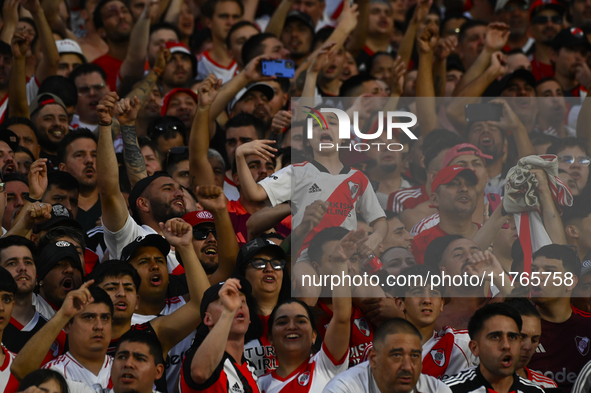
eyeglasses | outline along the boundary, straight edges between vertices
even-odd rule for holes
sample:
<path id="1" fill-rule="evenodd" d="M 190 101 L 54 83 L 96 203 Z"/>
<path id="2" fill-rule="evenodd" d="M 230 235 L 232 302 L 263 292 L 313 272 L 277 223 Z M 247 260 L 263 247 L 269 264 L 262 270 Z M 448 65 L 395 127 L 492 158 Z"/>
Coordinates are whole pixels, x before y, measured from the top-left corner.
<path id="1" fill-rule="evenodd" d="M 574 164 L 575 160 L 581 165 L 584 166 L 589 166 L 591 162 L 591 159 L 587 156 L 581 156 L 575 157 L 571 155 L 563 155 L 558 157 L 558 160 L 563 163 L 570 164 L 570 165 Z"/>
<path id="2" fill-rule="evenodd" d="M 550 16 L 539 15 L 532 18 L 532 23 L 535 24 L 542 25 L 547 24 L 548 21 L 550 21 L 554 24 L 562 24 L 563 19 L 562 16 L 557 15 L 551 16 Z"/>
<path id="3" fill-rule="evenodd" d="M 0 193 L 4 192 L 5 190 L 5 182 L 1 182 L 0 185 Z"/>
<path id="4" fill-rule="evenodd" d="M 529 7 L 527 3 L 522 3 L 518 5 L 513 4 L 509 4 L 502 8 L 502 11 L 505 12 L 513 12 L 516 10 L 528 11 Z"/>
<path id="5" fill-rule="evenodd" d="M 217 234 L 216 229 L 212 228 L 201 228 L 199 229 L 193 229 L 193 235 L 196 240 L 206 240 L 209 236 L 210 232 L 217 240 Z"/>
<path id="6" fill-rule="evenodd" d="M 256 259 L 251 260 L 251 265 L 256 269 L 260 270 L 265 269 L 268 263 L 270 263 L 272 268 L 275 270 L 283 270 L 286 264 L 286 260 L 271 259 L 273 260 L 258 258 Z"/>
<path id="7" fill-rule="evenodd" d="M 82 96 L 86 96 L 86 95 L 90 94 L 91 90 L 93 90 L 97 93 L 101 93 L 102 92 L 106 89 L 106 86 L 103 82 L 99 84 L 83 86 L 78 87 L 78 94 Z"/>
<path id="8" fill-rule="evenodd" d="M 177 122 L 164 122 L 155 126 L 154 127 L 155 131 L 159 132 L 157 133 L 162 133 L 166 131 L 173 131 L 181 133 L 185 132 L 184 131 L 183 126 Z"/>

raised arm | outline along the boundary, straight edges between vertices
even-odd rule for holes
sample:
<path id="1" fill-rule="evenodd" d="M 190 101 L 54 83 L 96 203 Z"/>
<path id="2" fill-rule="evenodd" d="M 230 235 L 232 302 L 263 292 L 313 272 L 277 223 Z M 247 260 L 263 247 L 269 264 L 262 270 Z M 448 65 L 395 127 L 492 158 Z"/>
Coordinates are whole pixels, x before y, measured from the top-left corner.
<path id="1" fill-rule="evenodd" d="M 228 279 L 224 284 L 219 291 L 219 296 L 222 306 L 222 311 L 220 317 L 215 324 L 197 350 L 191 362 L 191 377 L 196 383 L 201 384 L 205 382 L 211 377 L 221 361 L 223 357 L 230 332 L 235 315 L 241 308 L 244 299 L 240 292 L 240 284 L 238 279 Z M 204 322 L 207 326 L 211 326 L 213 322 L 210 316 L 206 312 Z"/>
<path id="2" fill-rule="evenodd" d="M 266 200 L 268 196 L 264 188 L 254 180 L 246 162 L 245 157 L 252 154 L 255 154 L 267 161 L 271 161 L 277 149 L 276 149 L 269 145 L 276 142 L 271 140 L 255 140 L 242 145 L 238 147 L 235 153 L 235 157 L 237 168 L 237 172 L 241 187 L 241 191 L 249 201 L 256 202 L 262 202 Z"/>
<path id="3" fill-rule="evenodd" d="M 125 224 L 129 215 L 125 199 L 119 188 L 118 166 L 113 143 L 113 139 L 111 131 L 111 123 L 116 110 L 118 95 L 114 92 L 109 92 L 101 100 L 97 108 L 99 119 L 99 136 L 97 150 L 97 164 L 98 184 L 102 213 L 102 221 L 104 226 L 111 232 L 118 232 Z"/>
<path id="4" fill-rule="evenodd" d="M 249 241 L 259 236 L 265 232 L 273 228 L 291 214 L 291 206 L 287 203 L 283 203 L 273 207 L 264 207 L 256 212 L 248 219 L 246 224 Z"/>
<path id="5" fill-rule="evenodd" d="M 292 4 L 292 0 L 282 0 L 281 2 L 272 15 L 266 28 L 264 33 L 269 33 L 273 34 L 277 37 L 280 37 L 284 27 L 287 15 L 289 12 L 293 3 Z"/>
<path id="6" fill-rule="evenodd" d="M 182 8 L 183 0 L 172 0 L 164 17 L 164 21 L 172 24 L 175 25 L 177 24 L 179 17 Z"/>
<path id="7" fill-rule="evenodd" d="M 409 23 L 402 39 L 398 53 L 404 63 L 408 65 L 411 58 L 412 52 L 415 42 L 417 31 L 422 21 L 426 17 L 433 2 L 433 0 L 420 0 L 417 4 L 410 22 Z"/>
<path id="8" fill-rule="evenodd" d="M 554 244 L 561 244 L 566 245 L 567 243 L 563 225 L 560 214 L 557 208 L 551 193 L 546 172 L 541 169 L 533 169 L 529 171 L 534 174 L 538 181 L 537 189 L 542 209 L 542 215 L 544 226 L 550 238 Z"/>
<path id="9" fill-rule="evenodd" d="M 15 30 L 18 23 L 19 17 L 19 10 L 20 0 L 5 0 L 3 5 L 2 12 L 2 20 L 4 23 L 1 30 L 0 35 L 0 40 L 8 44 L 10 44 L 14 35 Z"/>
<path id="10" fill-rule="evenodd" d="M 151 323 L 162 345 L 163 354 L 165 357 L 169 350 L 195 330 L 201 321 L 200 314 L 200 306 L 204 291 L 210 286 L 207 276 L 194 250 L 192 243 L 193 234 L 191 225 L 178 217 L 159 224 L 166 239 L 180 256 L 183 262 L 189 290 L 190 299 L 188 303 L 169 315 L 156 318 Z"/>
<path id="11" fill-rule="evenodd" d="M 423 138 L 434 129 L 438 127 L 435 91 L 433 77 L 433 65 L 434 53 L 439 41 L 439 33 L 437 27 L 429 25 L 417 36 L 417 49 L 419 54 L 418 71 L 416 85 L 416 95 L 420 101 L 417 106 L 417 116 L 421 125 L 421 134 Z"/>
<path id="12" fill-rule="evenodd" d="M 55 42 L 52 31 L 47 20 L 43 9 L 40 4 L 39 0 L 26 0 L 21 4 L 31 13 L 37 29 L 40 48 L 41 48 L 42 58 L 35 71 L 35 79 L 40 84 L 48 77 L 56 74 L 58 70 L 58 66 L 60 58 Z"/>
<path id="13" fill-rule="evenodd" d="M 30 47 L 30 44 L 22 33 L 15 31 L 12 41 L 12 46 L 13 64 L 10 72 L 9 85 L 9 95 L 10 99 L 8 101 L 9 113 L 11 117 L 23 117 L 30 118 L 26 88 L 26 69 L 25 65 L 26 53 Z"/>
<path id="14" fill-rule="evenodd" d="M 584 100 L 580 111 L 578 116 L 576 130 L 576 136 L 586 141 L 587 145 L 587 150 L 591 152 L 591 97 L 587 96 Z M 587 88 L 591 88 L 590 84 Z"/>
<path id="15" fill-rule="evenodd" d="M 159 8 L 159 0 L 149 0 L 145 5 L 144 9 L 138 20 L 136 21 L 131 33 L 127 53 L 119 71 L 121 82 L 127 78 L 141 79 L 144 73 L 144 67 L 147 54 L 147 49 L 149 37 L 150 24 L 156 21 Z"/>
<path id="16" fill-rule="evenodd" d="M 367 38 L 369 23 L 370 0 L 358 0 L 357 3 L 358 16 L 357 20 L 359 21 L 356 28 L 351 33 L 347 41 L 346 47 L 355 59 L 363 49 Z M 349 3 L 345 0 L 344 7 L 348 7 Z"/>
<path id="17" fill-rule="evenodd" d="M 351 295 L 351 288 L 347 285 L 341 285 L 334 288 L 332 293 L 333 311 L 333 315 L 327 329 L 324 340 L 324 344 L 334 359 L 339 360 L 343 359 L 347 354 L 349 350 L 349 342 L 351 323 L 352 300 Z M 340 277 L 344 274 L 349 274 L 348 261 L 350 257 L 354 254 L 359 244 L 365 236 L 365 230 L 350 231 L 339 243 L 329 257 L 329 259 L 332 264 L 332 274 Z M 344 280 L 343 284 L 347 284 Z"/>
<path id="18" fill-rule="evenodd" d="M 36 333 L 29 339 L 25 345 L 19 352 L 12 364 L 10 371 L 19 381 L 31 372 L 39 368 L 44 358 L 50 349 L 55 339 L 59 334 L 67 323 L 76 315 L 80 313 L 88 304 L 92 303 L 93 299 L 87 288 L 95 281 L 91 280 L 81 285 L 79 289 L 69 292 L 66 297 L 61 307 L 51 319 Z"/>
<path id="19" fill-rule="evenodd" d="M 189 169 L 192 183 L 195 187 L 215 184 L 215 175 L 207 157 L 210 138 L 209 123 L 209 113 L 212 105 L 222 84 L 222 80 L 216 78 L 212 73 L 199 85 L 198 92 L 199 100 L 192 127 L 189 140 Z"/>
<path id="20" fill-rule="evenodd" d="M 213 185 L 201 186 L 197 189 L 197 199 L 204 209 L 210 211 L 214 218 L 214 223 L 217 235 L 218 267 L 216 271 L 209 277 L 209 281 L 212 285 L 225 280 L 231 276 L 234 271 L 236 259 L 238 255 L 239 248 L 234 229 L 227 208 L 227 201 L 222 188 Z"/>

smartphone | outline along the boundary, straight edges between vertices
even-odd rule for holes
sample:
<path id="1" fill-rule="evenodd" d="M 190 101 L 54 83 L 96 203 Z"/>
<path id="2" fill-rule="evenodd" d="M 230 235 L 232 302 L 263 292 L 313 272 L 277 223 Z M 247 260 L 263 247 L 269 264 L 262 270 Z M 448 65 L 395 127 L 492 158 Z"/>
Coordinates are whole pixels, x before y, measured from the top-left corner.
<path id="1" fill-rule="evenodd" d="M 273 76 L 287 78 L 295 78 L 295 63 L 290 60 L 262 60 L 262 74 L 265 76 Z"/>
<path id="2" fill-rule="evenodd" d="M 502 117 L 502 113 L 503 107 L 501 104 L 494 104 L 483 103 L 479 104 L 470 104 L 465 106 L 466 122 L 487 121 L 500 121 Z"/>

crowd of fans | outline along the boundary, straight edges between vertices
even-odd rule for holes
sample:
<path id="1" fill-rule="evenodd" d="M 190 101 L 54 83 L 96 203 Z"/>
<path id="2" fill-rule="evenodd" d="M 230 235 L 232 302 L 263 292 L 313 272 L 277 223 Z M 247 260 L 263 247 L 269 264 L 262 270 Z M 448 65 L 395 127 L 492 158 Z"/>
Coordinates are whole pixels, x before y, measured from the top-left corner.
<path id="1" fill-rule="evenodd" d="M 585 98 L 591 85 L 591 1 L 585 0 L 68 0 L 2 0 L 0 10 L 0 391 L 8 393 L 324 392 L 333 393 L 591 392 L 591 99 Z M 327 277 L 376 276 L 382 285 L 309 285 Z M 381 132 L 393 111 L 413 113 L 417 120 L 410 130 Z M 263 72 L 263 64 L 277 59 L 294 78 Z M 477 283 L 434 282 L 428 278 L 447 275 L 483 279 Z M 353 120 L 350 138 L 342 139 L 342 114 Z M 383 285 L 391 278 L 412 276 L 425 280 Z"/>

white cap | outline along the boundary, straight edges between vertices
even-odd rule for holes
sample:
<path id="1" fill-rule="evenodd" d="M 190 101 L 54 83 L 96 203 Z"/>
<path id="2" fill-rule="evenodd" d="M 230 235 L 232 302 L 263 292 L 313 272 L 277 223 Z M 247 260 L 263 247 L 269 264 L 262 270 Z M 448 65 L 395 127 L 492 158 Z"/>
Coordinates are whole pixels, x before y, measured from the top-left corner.
<path id="1" fill-rule="evenodd" d="M 69 39 L 65 39 L 63 40 L 59 40 L 55 41 L 57 48 L 59 54 L 71 53 L 81 56 L 85 61 L 86 59 L 79 44 L 73 40 Z"/>
<path id="2" fill-rule="evenodd" d="M 257 90 L 262 92 L 267 97 L 269 101 L 274 97 L 274 91 L 273 87 L 266 83 L 258 82 L 259 83 L 254 83 L 240 90 L 236 95 L 230 102 L 227 107 L 228 114 L 232 110 L 235 105 L 248 91 L 253 90 Z"/>

